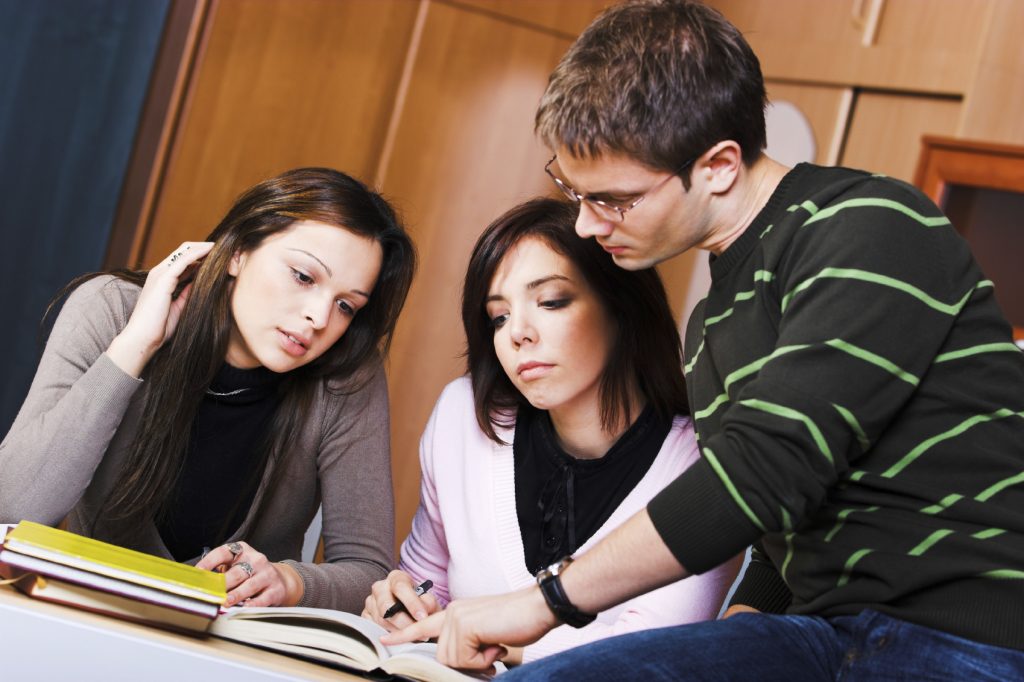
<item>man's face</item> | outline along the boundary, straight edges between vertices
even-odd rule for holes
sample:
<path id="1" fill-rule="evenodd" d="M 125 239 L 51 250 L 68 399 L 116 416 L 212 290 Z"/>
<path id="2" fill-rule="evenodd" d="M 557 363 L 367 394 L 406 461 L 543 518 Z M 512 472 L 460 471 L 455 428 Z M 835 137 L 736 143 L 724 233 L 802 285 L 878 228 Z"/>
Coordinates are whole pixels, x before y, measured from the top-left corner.
<path id="1" fill-rule="evenodd" d="M 626 212 L 622 221 L 604 215 L 584 199 L 575 229 L 581 237 L 594 237 L 620 267 L 631 270 L 647 268 L 699 245 L 707 236 L 706 204 L 696 182 L 689 191 L 684 189 L 681 178 L 672 176 L 667 172 L 653 169 L 627 156 L 609 153 L 597 158 L 584 159 L 572 157 L 565 148 L 561 148 L 551 171 L 580 194 L 625 208 L 643 196 L 642 201 Z"/>

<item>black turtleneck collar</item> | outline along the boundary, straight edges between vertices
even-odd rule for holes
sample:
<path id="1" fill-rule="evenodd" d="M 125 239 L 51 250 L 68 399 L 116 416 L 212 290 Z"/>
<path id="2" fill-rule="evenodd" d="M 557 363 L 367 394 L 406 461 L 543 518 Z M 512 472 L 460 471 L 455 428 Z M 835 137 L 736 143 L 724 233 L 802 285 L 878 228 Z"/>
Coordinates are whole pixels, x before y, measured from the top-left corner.
<path id="1" fill-rule="evenodd" d="M 257 488 L 265 469 L 270 430 L 280 399 L 277 389 L 283 376 L 265 368 L 239 369 L 224 363 L 200 403 L 192 428 L 191 436 L 182 471 L 170 498 L 165 517 L 158 522 L 158 529 L 172 556 L 181 561 L 196 557 L 204 547 L 219 545 L 240 527 L 254 501 Z"/>
<path id="2" fill-rule="evenodd" d="M 225 362 L 218 371 L 206 392 L 206 398 L 219 402 L 233 404 L 245 404 L 264 399 L 275 392 L 282 379 L 283 375 L 261 366 L 250 369 L 237 368 Z"/>
<path id="3" fill-rule="evenodd" d="M 671 427 L 671 420 L 662 420 L 649 405 L 602 458 L 578 459 L 568 454 L 560 445 L 548 412 L 526 405 L 518 410 L 513 445 L 517 514 L 524 547 L 526 568 L 532 573 L 575 551 L 594 534 L 646 474 L 657 455 Z"/>

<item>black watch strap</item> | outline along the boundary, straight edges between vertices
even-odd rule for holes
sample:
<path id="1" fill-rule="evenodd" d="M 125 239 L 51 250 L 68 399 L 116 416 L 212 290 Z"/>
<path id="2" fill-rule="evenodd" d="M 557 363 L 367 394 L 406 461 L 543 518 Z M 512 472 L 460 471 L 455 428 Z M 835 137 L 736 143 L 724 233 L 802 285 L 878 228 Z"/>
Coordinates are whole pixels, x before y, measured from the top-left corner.
<path id="1" fill-rule="evenodd" d="M 560 621 L 575 628 L 584 627 L 595 620 L 596 615 L 584 613 L 572 604 L 565 592 L 561 583 L 560 575 L 572 561 L 571 557 L 566 557 L 558 562 L 538 572 L 536 579 L 548 606 Z"/>

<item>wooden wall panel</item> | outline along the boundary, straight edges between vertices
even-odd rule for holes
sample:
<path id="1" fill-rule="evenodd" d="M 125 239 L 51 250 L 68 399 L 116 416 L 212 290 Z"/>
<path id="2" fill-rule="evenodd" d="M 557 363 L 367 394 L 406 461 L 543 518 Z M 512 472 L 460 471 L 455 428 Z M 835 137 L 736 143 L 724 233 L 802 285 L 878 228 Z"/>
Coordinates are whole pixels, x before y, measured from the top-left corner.
<path id="1" fill-rule="evenodd" d="M 955 133 L 960 114 L 961 102 L 955 99 L 870 92 L 858 94 L 841 164 L 885 174 L 909 182 L 913 181 L 923 135 L 951 135 Z"/>
<path id="2" fill-rule="evenodd" d="M 845 87 L 767 81 L 766 86 L 769 101 L 788 101 L 797 106 L 807 119 L 813 131 L 816 149 L 814 162 L 823 165 L 833 164 L 835 160 L 830 157 L 831 151 L 839 146 L 845 133 L 845 125 L 848 105 Z"/>
<path id="3" fill-rule="evenodd" d="M 1021 31 L 1024 26 L 1024 3 L 1019 0 L 998 0 L 993 6 L 982 50 L 969 94 L 965 99 L 965 107 L 957 136 L 1018 145 L 1024 144 L 1024 43 L 1021 39 Z"/>
<path id="4" fill-rule="evenodd" d="M 398 126 L 382 187 L 399 205 L 410 224 L 420 257 L 420 269 L 398 327 L 389 364 L 391 396 L 393 461 L 397 510 L 397 538 L 405 537 L 419 496 L 418 441 L 434 403 L 444 385 L 464 372 L 464 339 L 460 318 L 461 287 L 470 250 L 485 226 L 505 210 L 528 197 L 553 191 L 542 169 L 549 152 L 532 136 L 533 113 L 551 70 L 568 46 L 570 41 L 485 14 L 442 3 L 430 4 Z"/>
<path id="5" fill-rule="evenodd" d="M 562 33 L 572 40 L 584 29 L 601 10 L 616 2 L 614 0 L 439 0 L 448 4 L 481 11 L 498 15 Z"/>
<path id="6" fill-rule="evenodd" d="M 376 0 L 372 2 L 335 2 L 331 0 L 221 0 L 212 6 L 199 58 L 143 252 L 144 264 L 156 263 L 184 239 L 200 239 L 214 226 L 240 191 L 258 181 L 292 167 L 316 164 L 336 167 L 370 182 L 385 136 L 419 3 L 408 0 Z"/>
<path id="7" fill-rule="evenodd" d="M 845 85 L 856 85 L 921 92 L 964 93 L 969 87 L 991 0 L 708 0 L 744 33 L 760 60 L 766 77 Z M 869 16 L 876 6 L 878 10 L 876 29 L 870 30 Z"/>

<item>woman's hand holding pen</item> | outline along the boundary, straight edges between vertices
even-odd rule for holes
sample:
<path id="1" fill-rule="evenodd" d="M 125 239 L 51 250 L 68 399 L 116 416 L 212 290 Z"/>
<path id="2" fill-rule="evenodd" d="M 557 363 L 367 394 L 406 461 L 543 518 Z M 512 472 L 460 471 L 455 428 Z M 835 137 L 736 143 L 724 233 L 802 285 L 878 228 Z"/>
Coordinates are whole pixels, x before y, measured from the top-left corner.
<path id="1" fill-rule="evenodd" d="M 403 628 L 440 610 L 440 606 L 435 596 L 428 591 L 430 586 L 428 581 L 418 586 L 410 575 L 400 570 L 394 570 L 383 580 L 373 583 L 371 594 L 366 599 L 362 616 L 378 623 L 390 632 Z"/>
<path id="2" fill-rule="evenodd" d="M 219 570 L 224 572 L 228 597 L 227 606 L 242 604 L 248 606 L 289 606 L 297 604 L 303 595 L 302 577 L 288 564 L 270 562 L 265 555 L 257 551 L 245 542 L 232 542 L 207 552 L 195 566 L 205 570 Z"/>
<path id="3" fill-rule="evenodd" d="M 137 378 L 153 355 L 173 333 L 190 290 L 191 284 L 185 286 L 178 296 L 174 298 L 174 293 L 180 282 L 213 247 L 213 242 L 185 242 L 149 271 L 137 303 L 126 326 L 110 345 L 106 353 L 121 369 Z"/>

